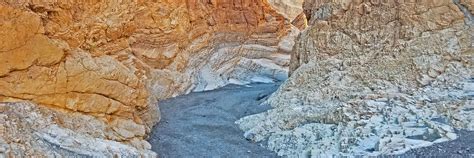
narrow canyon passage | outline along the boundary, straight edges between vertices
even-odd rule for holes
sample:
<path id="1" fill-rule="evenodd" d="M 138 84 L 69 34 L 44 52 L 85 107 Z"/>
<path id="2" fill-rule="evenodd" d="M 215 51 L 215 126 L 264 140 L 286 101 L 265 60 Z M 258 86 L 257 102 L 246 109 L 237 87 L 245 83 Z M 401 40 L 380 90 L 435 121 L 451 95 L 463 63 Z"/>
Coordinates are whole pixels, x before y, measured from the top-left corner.
<path id="1" fill-rule="evenodd" d="M 152 150 L 157 153 L 162 158 L 187 157 L 278 157 L 275 153 L 263 147 L 264 144 L 252 142 L 244 138 L 244 133 L 234 122 L 243 117 L 265 111 L 272 108 L 265 104 L 261 104 L 278 88 L 279 84 L 253 84 L 248 86 L 230 85 L 215 90 L 193 93 L 161 101 L 159 104 L 163 113 L 161 122 L 153 128 L 153 132 L 148 140 L 152 146 Z M 459 133 L 459 138 L 453 141 L 445 142 L 426 147 L 411 150 L 397 157 L 462 157 L 468 155 L 474 155 L 474 132 L 463 130 L 455 133 Z"/>
<path id="2" fill-rule="evenodd" d="M 162 114 L 162 121 L 154 128 L 149 140 L 152 145 L 152 150 L 156 152 L 160 158 L 177 157 L 276 157 L 276 154 L 260 146 L 260 144 L 250 142 L 243 137 L 243 133 L 234 122 L 242 117 L 268 110 L 269 106 L 260 105 L 266 98 L 277 89 L 279 85 L 275 84 L 253 84 L 249 86 L 230 85 L 216 90 L 194 93 L 166 100 L 159 103 Z"/>
<path id="3" fill-rule="evenodd" d="M 299 158 L 322 157 L 474 157 L 474 0 L 405 0 L 401 1 L 379 0 L 226 0 L 90 1 L 0 0 L 0 157 L 115 157 L 119 158 L 244 157 L 282 157 Z"/>

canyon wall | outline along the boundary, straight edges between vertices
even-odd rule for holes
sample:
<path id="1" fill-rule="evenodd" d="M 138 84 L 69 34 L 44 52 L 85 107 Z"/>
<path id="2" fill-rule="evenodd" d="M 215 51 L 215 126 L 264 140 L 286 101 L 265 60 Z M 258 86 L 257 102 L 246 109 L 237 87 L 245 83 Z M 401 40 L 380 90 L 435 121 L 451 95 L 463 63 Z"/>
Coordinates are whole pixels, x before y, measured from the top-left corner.
<path id="1" fill-rule="evenodd" d="M 281 13 L 287 18 L 291 21 L 295 19 L 299 14 L 303 12 L 303 8 L 302 8 L 304 0 L 269 0 L 269 2 L 277 12 Z"/>
<path id="2" fill-rule="evenodd" d="M 307 21 L 306 16 L 303 11 L 303 5 L 304 0 L 269 0 L 269 2 L 273 7 L 278 12 L 285 16 L 290 22 L 291 20 L 292 25 L 301 30 L 305 29 L 307 26 Z"/>
<path id="3" fill-rule="evenodd" d="M 138 156 L 155 157 L 154 153 L 149 150 L 151 145 L 144 141 L 151 129 L 160 119 L 159 109 L 155 103 L 159 100 L 194 91 L 210 90 L 229 83 L 272 82 L 286 80 L 289 63 L 289 56 L 296 33 L 284 16 L 278 13 L 265 0 L 229 0 L 223 1 L 209 0 L 109 1 L 90 0 L 86 1 L 19 1 L 1 0 L 0 8 L 0 102 L 11 102 L 0 105 L 0 128 L 0 154 L 32 156 L 56 155 L 87 156 Z M 102 146 L 93 148 L 97 143 Z M 34 140 L 42 140 L 39 144 Z"/>
<path id="4" fill-rule="evenodd" d="M 245 132 L 245 138 L 255 141 L 268 141 L 267 147 L 283 156 L 298 157 L 325 156 L 399 154 L 411 149 L 430 145 L 458 138 L 455 129 L 474 130 L 474 74 L 473 69 L 474 51 L 473 0 L 419 1 L 389 1 L 377 0 L 373 1 L 351 0 L 306 0 L 304 6 L 304 11 L 309 20 L 310 27 L 303 31 L 297 39 L 290 63 L 291 76 L 266 103 L 274 108 L 266 112 L 246 117 L 236 122 Z"/>

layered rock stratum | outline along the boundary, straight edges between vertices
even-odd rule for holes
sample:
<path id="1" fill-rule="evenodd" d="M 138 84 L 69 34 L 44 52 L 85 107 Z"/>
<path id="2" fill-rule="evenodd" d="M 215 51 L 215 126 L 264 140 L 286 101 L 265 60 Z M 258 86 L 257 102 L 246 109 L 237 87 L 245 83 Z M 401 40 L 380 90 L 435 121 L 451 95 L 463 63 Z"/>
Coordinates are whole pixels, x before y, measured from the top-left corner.
<path id="1" fill-rule="evenodd" d="M 328 0 L 306 0 L 304 6 L 304 11 L 309 20 L 310 27 L 304 30 L 297 39 L 290 63 L 291 76 L 266 103 L 274 108 L 264 113 L 249 116 L 236 121 L 245 132 L 245 137 L 254 141 L 268 141 L 267 147 L 282 156 L 297 157 L 327 156 L 382 155 L 400 154 L 410 149 L 431 145 L 435 143 L 457 139 L 456 129 L 474 130 L 474 74 L 473 69 L 474 51 L 473 0 L 415 1 L 388 1 Z"/>
<path id="2" fill-rule="evenodd" d="M 307 26 L 307 20 L 306 16 L 303 11 L 303 5 L 304 0 L 269 0 L 269 2 L 273 7 L 276 11 L 280 13 L 290 21 L 291 21 L 292 25 L 301 30 L 305 29 Z"/>
<path id="3" fill-rule="evenodd" d="M 269 2 L 273 7 L 276 11 L 280 13 L 291 21 L 295 19 L 299 14 L 303 12 L 303 8 L 302 8 L 304 0 L 269 0 Z"/>
<path id="4" fill-rule="evenodd" d="M 149 150 L 151 145 L 144 141 L 151 129 L 160 119 L 159 109 L 155 104 L 158 100 L 194 91 L 210 90 L 230 83 L 271 82 L 286 80 L 289 63 L 289 53 L 298 30 L 291 27 L 288 19 L 280 13 L 276 12 L 266 0 L 215 0 L 103 1 L 96 0 L 80 1 L 19 1 L 1 0 L 0 8 L 0 102 L 6 102 L 1 104 L 0 154 L 31 156 L 45 156 L 69 154 L 83 156 L 136 156 L 155 157 L 154 153 Z"/>

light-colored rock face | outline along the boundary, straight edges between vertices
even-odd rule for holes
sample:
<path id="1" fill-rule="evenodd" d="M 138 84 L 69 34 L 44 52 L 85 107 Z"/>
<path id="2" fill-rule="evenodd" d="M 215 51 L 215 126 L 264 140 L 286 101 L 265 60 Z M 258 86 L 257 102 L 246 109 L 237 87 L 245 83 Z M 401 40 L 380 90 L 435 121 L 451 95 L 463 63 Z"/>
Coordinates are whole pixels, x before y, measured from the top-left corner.
<path id="1" fill-rule="evenodd" d="M 474 32 L 472 22 L 472 1 L 397 1 L 375 1 L 367 2 L 347 0 L 326 1 L 314 0 L 305 2 L 305 13 L 310 19 L 310 26 L 298 37 L 290 64 L 291 76 L 267 102 L 275 108 L 263 113 L 243 118 L 237 122 L 245 132 L 246 137 L 255 141 L 268 140 L 268 148 L 277 152 L 281 155 L 293 156 L 330 155 L 364 155 L 397 154 L 402 153 L 412 148 L 426 146 L 439 142 L 451 140 L 457 137 L 453 128 L 474 130 L 474 115 L 473 88 Z"/>
<path id="2" fill-rule="evenodd" d="M 103 124 L 99 133 L 90 137 L 123 142 L 138 147 L 137 143 L 144 139 L 160 116 L 158 108 L 155 104 L 158 100 L 193 91 L 209 90 L 229 83 L 272 82 L 286 79 L 289 65 L 289 53 L 297 34 L 286 19 L 278 13 L 264 0 L 248 0 L 206 1 L 198 0 L 140 1 L 89 1 L 82 3 L 70 3 L 70 1 L 34 1 L 30 2 L 18 1 L 0 1 L 0 80 L 0 101 L 7 102 L 25 100 L 63 112 L 84 114 Z M 60 128 L 76 130 L 86 130 L 94 127 L 83 126 L 75 127 L 65 123 Z M 81 120 L 78 125 L 88 121 Z M 72 135 L 65 132 L 63 136 Z"/>
<path id="3" fill-rule="evenodd" d="M 115 141 L 108 140 L 104 129 L 107 125 L 91 116 L 77 113 L 58 112 L 44 107 L 40 107 L 28 102 L 18 102 L 16 103 L 0 103 L 0 156 L 13 157 L 25 156 L 28 157 L 156 157 L 156 153 L 150 151 L 151 147 L 149 143 L 143 140 L 137 139 L 132 139 L 130 144 L 136 146 L 135 148 Z"/>
<path id="4" fill-rule="evenodd" d="M 306 15 L 305 16 L 304 12 L 302 12 L 292 21 L 292 25 L 296 27 L 301 30 L 303 30 L 308 27 L 308 23 Z"/>
<path id="5" fill-rule="evenodd" d="M 303 12 L 303 8 L 302 8 L 304 0 L 268 0 L 271 5 L 280 13 L 282 14 L 291 21 L 295 19 L 299 14 Z"/>

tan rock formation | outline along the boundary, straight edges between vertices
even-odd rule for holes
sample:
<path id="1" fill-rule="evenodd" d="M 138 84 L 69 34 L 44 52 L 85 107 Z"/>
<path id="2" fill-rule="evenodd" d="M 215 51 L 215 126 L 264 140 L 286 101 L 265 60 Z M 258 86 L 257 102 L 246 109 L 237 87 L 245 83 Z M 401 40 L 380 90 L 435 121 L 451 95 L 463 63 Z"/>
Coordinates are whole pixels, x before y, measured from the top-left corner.
<path id="1" fill-rule="evenodd" d="M 303 7 L 303 2 L 306 0 L 269 0 L 269 2 L 278 12 L 282 14 L 291 21 L 293 21 L 303 10 L 302 5 Z"/>
<path id="2" fill-rule="evenodd" d="M 232 82 L 239 83 L 258 81 L 286 80 L 289 56 L 288 50 L 293 45 L 279 42 L 288 34 L 290 26 L 283 16 L 274 11 L 265 0 L 244 0 L 212 1 L 190 0 L 158 1 L 94 1 L 68 1 L 0 1 L 0 84 L 0 101 L 11 101 L 28 100 L 42 106 L 46 106 L 57 111 L 89 115 L 105 124 L 99 133 L 90 137 L 123 142 L 145 150 L 136 140 L 142 141 L 160 116 L 158 108 L 155 104 L 157 100 L 189 92 L 193 90 L 205 90 L 215 88 Z M 93 128 L 86 126 L 76 128 L 65 123 L 58 126 L 75 131 Z"/>
<path id="3" fill-rule="evenodd" d="M 322 156 L 400 154 L 410 149 L 425 146 L 444 141 L 452 140 L 457 137 L 453 128 L 474 130 L 474 117 L 473 105 L 474 83 L 473 79 L 474 33 L 472 22 L 472 0 L 462 1 L 369 1 L 343 0 L 310 0 L 305 2 L 305 13 L 310 19 L 310 26 L 297 39 L 290 63 L 291 76 L 267 102 L 275 108 L 264 113 L 243 118 L 236 122 L 246 131 L 245 136 L 255 141 L 268 140 L 268 148 L 286 156 L 300 156 L 317 155 Z"/>
<path id="4" fill-rule="evenodd" d="M 304 12 L 302 12 L 292 21 L 292 25 L 296 27 L 300 30 L 304 30 L 307 26 L 308 28 L 308 24 L 306 14 L 305 16 Z"/>

